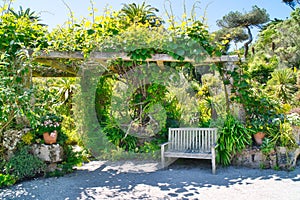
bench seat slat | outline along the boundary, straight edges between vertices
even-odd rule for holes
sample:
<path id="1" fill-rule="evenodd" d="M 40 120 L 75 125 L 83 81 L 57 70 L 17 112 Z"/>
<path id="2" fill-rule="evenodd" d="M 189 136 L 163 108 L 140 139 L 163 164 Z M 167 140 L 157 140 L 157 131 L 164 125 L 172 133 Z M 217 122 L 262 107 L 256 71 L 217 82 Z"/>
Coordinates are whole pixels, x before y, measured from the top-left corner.
<path id="1" fill-rule="evenodd" d="M 167 151 L 169 152 L 165 152 L 164 156 L 166 157 L 170 157 L 185 158 L 206 159 L 212 159 L 212 154 L 210 153 L 192 153 L 176 152 L 171 152 Z"/>

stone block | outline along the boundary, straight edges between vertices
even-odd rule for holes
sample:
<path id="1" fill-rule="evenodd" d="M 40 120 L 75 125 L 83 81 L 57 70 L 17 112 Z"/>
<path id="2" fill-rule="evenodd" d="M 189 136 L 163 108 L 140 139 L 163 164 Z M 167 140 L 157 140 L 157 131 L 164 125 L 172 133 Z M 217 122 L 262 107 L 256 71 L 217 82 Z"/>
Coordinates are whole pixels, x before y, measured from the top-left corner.
<path id="1" fill-rule="evenodd" d="M 235 165 L 248 167 L 253 168 L 261 168 L 262 166 L 265 168 L 271 168 L 275 166 L 276 166 L 276 153 L 274 152 L 272 152 L 268 155 L 264 155 L 261 151 L 260 149 L 256 148 L 247 148 L 249 149 L 245 149 L 240 153 L 236 155 L 233 164 Z"/>
<path id="2" fill-rule="evenodd" d="M 279 167 L 282 168 L 286 168 L 288 169 L 292 167 L 295 167 L 297 163 L 297 159 L 299 158 L 300 154 L 300 147 L 299 147 L 295 149 L 290 150 L 284 147 L 279 147 L 276 149 L 277 153 L 277 162 Z"/>
<path id="3" fill-rule="evenodd" d="M 32 147 L 33 154 L 40 158 L 42 160 L 46 162 L 53 163 L 55 163 L 63 161 L 63 148 L 58 144 L 47 145 L 43 144 L 34 144 Z"/>

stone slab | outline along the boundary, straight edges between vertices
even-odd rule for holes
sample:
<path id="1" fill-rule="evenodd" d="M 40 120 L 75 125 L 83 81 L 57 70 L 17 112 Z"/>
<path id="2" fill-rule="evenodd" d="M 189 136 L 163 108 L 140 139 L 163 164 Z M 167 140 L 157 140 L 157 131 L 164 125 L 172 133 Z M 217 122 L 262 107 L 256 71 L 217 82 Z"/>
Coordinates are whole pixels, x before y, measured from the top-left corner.
<path id="1" fill-rule="evenodd" d="M 33 154 L 40 158 L 42 160 L 46 162 L 53 163 L 55 163 L 63 161 L 63 148 L 58 144 L 47 145 L 45 144 L 33 144 L 32 147 Z"/>

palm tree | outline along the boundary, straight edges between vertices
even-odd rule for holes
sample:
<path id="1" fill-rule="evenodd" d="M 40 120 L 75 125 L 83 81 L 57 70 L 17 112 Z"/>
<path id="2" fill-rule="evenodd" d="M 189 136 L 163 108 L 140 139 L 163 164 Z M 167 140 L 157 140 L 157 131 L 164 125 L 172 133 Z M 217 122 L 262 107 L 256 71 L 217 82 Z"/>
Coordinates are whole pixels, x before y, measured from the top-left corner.
<path id="1" fill-rule="evenodd" d="M 150 5 L 146 5 L 144 1 L 141 5 L 138 5 L 134 3 L 130 4 L 123 4 L 123 8 L 120 11 L 120 16 L 123 16 L 128 17 L 131 23 L 144 23 L 142 24 L 148 23 L 152 26 L 160 26 L 163 22 L 163 21 L 160 17 L 156 16 L 155 12 L 159 12 L 159 10 L 157 8 L 153 7 Z"/>
<path id="2" fill-rule="evenodd" d="M 12 14 L 18 19 L 24 17 L 28 18 L 31 22 L 37 21 L 41 21 L 40 16 L 38 16 L 35 12 L 30 10 L 30 8 L 28 8 L 25 10 L 23 10 L 22 6 L 20 6 L 20 10 L 17 12 L 13 10 L 10 7 L 9 12 Z M 40 24 L 38 25 L 45 26 L 45 24 L 44 24 Z"/>

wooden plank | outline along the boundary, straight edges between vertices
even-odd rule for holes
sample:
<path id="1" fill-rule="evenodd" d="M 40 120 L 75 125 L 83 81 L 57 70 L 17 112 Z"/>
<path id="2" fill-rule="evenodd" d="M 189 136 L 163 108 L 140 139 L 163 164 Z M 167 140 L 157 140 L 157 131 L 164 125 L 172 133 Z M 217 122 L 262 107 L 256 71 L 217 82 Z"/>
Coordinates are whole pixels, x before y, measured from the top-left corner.
<path id="1" fill-rule="evenodd" d="M 62 52 L 54 51 L 48 52 L 43 51 L 35 53 L 34 58 L 37 59 L 67 59 L 84 60 L 85 58 L 83 53 L 79 52 Z M 92 52 L 89 56 L 88 58 L 92 60 L 96 60 L 103 61 L 120 58 L 126 61 L 128 61 L 133 60 L 124 52 Z M 241 59 L 236 55 L 224 55 L 220 57 L 208 57 L 204 60 L 200 62 L 202 63 L 210 63 L 231 62 L 237 62 Z M 162 67 L 162 62 L 179 62 L 181 61 L 175 59 L 169 55 L 165 54 L 155 54 L 150 58 L 149 58 L 144 61 L 152 61 L 159 62 L 159 66 L 161 65 Z M 187 62 L 196 63 L 193 59 L 187 58 L 182 62 Z"/>
<path id="2" fill-rule="evenodd" d="M 49 59 L 45 60 L 46 59 L 42 59 L 38 58 L 40 59 L 36 59 L 33 61 L 40 63 L 40 64 L 44 64 L 48 66 L 50 66 L 56 69 L 61 70 L 65 72 L 69 73 L 73 75 L 76 75 L 78 72 L 78 68 L 77 70 L 75 66 L 75 68 L 69 67 L 66 65 L 65 64 L 53 59 Z"/>
<path id="3" fill-rule="evenodd" d="M 53 51 L 49 52 L 41 51 L 36 53 L 35 52 L 34 58 L 37 59 L 69 59 L 77 59 L 81 60 L 84 59 L 84 55 L 80 52 L 65 52 Z"/>
<path id="4" fill-rule="evenodd" d="M 196 140 L 196 135 L 194 130 L 190 131 L 192 132 L 192 139 L 193 137 L 192 142 L 192 149 L 196 149 L 196 143 L 195 138 Z"/>
<path id="5" fill-rule="evenodd" d="M 210 159 L 212 158 L 212 154 L 208 153 L 193 153 L 177 152 L 173 152 L 167 151 L 169 152 L 165 152 L 164 156 L 167 157 L 172 157 L 183 158 L 187 158 L 204 159 Z"/>

